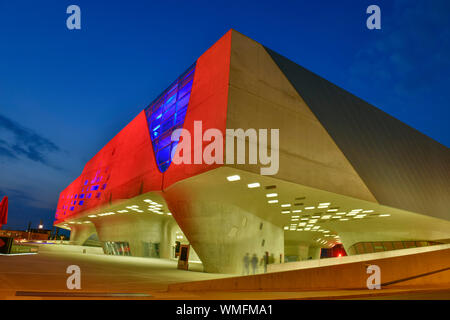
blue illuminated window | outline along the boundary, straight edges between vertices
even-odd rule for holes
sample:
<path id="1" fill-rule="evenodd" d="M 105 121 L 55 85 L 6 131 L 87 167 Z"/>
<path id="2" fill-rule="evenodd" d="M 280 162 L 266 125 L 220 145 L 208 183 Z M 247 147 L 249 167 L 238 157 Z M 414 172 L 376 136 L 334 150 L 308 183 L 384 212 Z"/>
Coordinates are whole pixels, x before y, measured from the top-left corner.
<path id="1" fill-rule="evenodd" d="M 171 136 L 173 131 L 183 127 L 184 121 L 191 92 L 195 68 L 195 63 L 173 83 L 155 100 L 145 109 L 149 130 L 157 164 L 160 171 L 165 173 L 171 162 L 171 156 L 172 152 L 176 147 L 179 141 L 172 141 Z"/>

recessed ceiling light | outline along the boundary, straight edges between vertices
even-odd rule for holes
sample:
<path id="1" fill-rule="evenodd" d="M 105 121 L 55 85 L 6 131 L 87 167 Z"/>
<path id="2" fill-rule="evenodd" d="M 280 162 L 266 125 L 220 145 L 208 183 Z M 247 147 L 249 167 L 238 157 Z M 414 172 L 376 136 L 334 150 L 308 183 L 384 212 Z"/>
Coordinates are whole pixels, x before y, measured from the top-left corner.
<path id="1" fill-rule="evenodd" d="M 312 216 L 312 218 L 317 219 L 318 219 L 322 216 Z"/>
<path id="2" fill-rule="evenodd" d="M 344 218 L 342 219 L 339 220 L 341 221 L 348 221 L 350 219 Z"/>
<path id="3" fill-rule="evenodd" d="M 336 215 L 344 215 L 347 213 L 345 212 L 338 212 L 340 213 L 336 213 Z"/>
<path id="4" fill-rule="evenodd" d="M 281 207 L 291 207 L 291 204 L 282 204 Z"/>
<path id="5" fill-rule="evenodd" d="M 286 226 L 285 225 L 284 230 L 288 230 L 289 228 L 290 227 Z"/>
<path id="6" fill-rule="evenodd" d="M 284 214 L 286 214 L 291 212 L 288 210 L 284 210 L 280 212 Z"/>
<path id="7" fill-rule="evenodd" d="M 302 227 L 306 225 L 306 223 L 302 222 L 298 224 L 298 225 Z"/>
<path id="8" fill-rule="evenodd" d="M 389 214 L 380 214 L 379 217 L 388 217 L 391 215 Z"/>
<path id="9" fill-rule="evenodd" d="M 336 219 L 341 218 L 340 216 L 333 216 L 332 219 Z"/>
<path id="10" fill-rule="evenodd" d="M 294 219 L 291 219 L 291 221 L 298 221 L 300 220 L 296 218 L 292 218 Z"/>
<path id="11" fill-rule="evenodd" d="M 331 215 L 325 215 L 320 218 L 322 219 L 326 219 L 324 220 L 329 219 L 331 218 Z"/>
<path id="12" fill-rule="evenodd" d="M 323 206 L 328 206 L 332 203 L 321 203 L 318 205 Z"/>
<path id="13" fill-rule="evenodd" d="M 312 230 L 310 229 L 312 228 L 306 228 L 303 230 L 308 231 Z"/>
<path id="14" fill-rule="evenodd" d="M 251 183 L 247 185 L 249 189 L 250 188 L 256 188 L 260 187 L 260 184 L 256 182 L 257 183 Z"/>
<path id="15" fill-rule="evenodd" d="M 295 213 L 299 213 L 303 211 L 301 210 L 294 210 L 291 212 Z"/>
<path id="16" fill-rule="evenodd" d="M 319 220 L 315 219 L 311 219 L 310 218 L 309 223 L 315 223 Z"/>
<path id="17" fill-rule="evenodd" d="M 238 175 L 232 175 L 234 176 L 229 176 L 228 175 L 227 180 L 231 182 L 233 181 L 237 181 L 240 180 L 240 176 Z"/>
<path id="18" fill-rule="evenodd" d="M 313 206 L 309 206 L 311 207 L 306 207 L 303 209 L 307 210 L 311 210 L 316 208 Z"/>
<path id="19" fill-rule="evenodd" d="M 336 212 L 339 210 L 337 209 L 331 209 L 327 210 L 327 212 Z"/>
<path id="20" fill-rule="evenodd" d="M 97 215 L 88 215 L 88 217 L 93 218 L 97 217 Z"/>
<path id="21" fill-rule="evenodd" d="M 268 198 L 276 197 L 279 195 L 276 193 L 269 193 L 271 194 L 266 194 L 267 199 Z"/>
<path id="22" fill-rule="evenodd" d="M 278 200 L 269 200 L 268 203 L 271 204 L 278 203 Z"/>
<path id="23" fill-rule="evenodd" d="M 361 212 L 365 213 L 371 213 L 375 211 L 373 210 L 365 210 Z"/>

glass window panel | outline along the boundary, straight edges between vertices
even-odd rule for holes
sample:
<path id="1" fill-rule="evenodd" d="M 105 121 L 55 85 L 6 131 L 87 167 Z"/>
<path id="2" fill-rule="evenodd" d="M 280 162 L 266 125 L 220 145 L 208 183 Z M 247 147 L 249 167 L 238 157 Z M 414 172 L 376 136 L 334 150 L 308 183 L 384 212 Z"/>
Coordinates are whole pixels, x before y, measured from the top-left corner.
<path id="1" fill-rule="evenodd" d="M 166 135 L 162 137 L 157 141 L 156 142 L 157 147 L 156 150 L 159 150 L 170 144 L 172 142 L 171 137 L 170 135 Z"/>
<path id="2" fill-rule="evenodd" d="M 406 248 L 414 248 L 416 247 L 415 242 L 416 241 L 405 241 L 404 244 Z"/>
<path id="3" fill-rule="evenodd" d="M 178 110 L 184 109 L 185 110 L 187 108 L 190 97 L 190 94 L 186 95 L 177 102 L 177 114 L 179 112 Z"/>
<path id="4" fill-rule="evenodd" d="M 382 243 L 380 242 L 375 242 L 374 244 L 373 242 L 374 251 L 376 252 L 380 252 L 384 251 L 384 247 Z"/>
<path id="5" fill-rule="evenodd" d="M 175 112 L 176 106 L 174 103 L 173 105 L 168 108 L 164 113 L 163 118 L 162 116 L 162 121 L 165 121 L 171 117 L 172 117 Z"/>
<path id="6" fill-rule="evenodd" d="M 175 125 L 181 125 L 185 118 L 186 112 L 187 110 L 185 109 L 183 110 L 181 110 L 176 113 Z"/>
<path id="7" fill-rule="evenodd" d="M 355 247 L 357 254 L 361 254 L 365 253 L 365 251 L 363 243 L 357 243 L 355 246 Z"/>
<path id="8" fill-rule="evenodd" d="M 178 95 L 179 98 L 183 98 L 186 94 L 190 93 L 192 88 L 192 81 L 191 81 L 187 83 L 187 84 L 180 88 Z"/>
<path id="9" fill-rule="evenodd" d="M 160 171 L 163 172 L 167 169 L 171 161 L 171 135 L 174 130 L 182 126 L 186 113 L 186 109 L 189 101 L 193 78 L 195 70 L 194 64 L 173 83 L 151 104 L 144 110 L 147 118 L 152 144 Z"/>
<path id="10" fill-rule="evenodd" d="M 166 133 L 168 130 L 172 128 L 174 124 L 174 119 L 175 121 L 174 117 L 170 117 L 172 118 L 168 119 L 162 124 L 161 129 L 162 133 Z"/>
<path id="11" fill-rule="evenodd" d="M 372 253 L 374 252 L 373 245 L 372 243 L 364 243 L 365 252 L 368 253 Z"/>
<path id="12" fill-rule="evenodd" d="M 416 241 L 416 246 L 419 247 L 424 247 L 428 245 L 429 244 L 425 241 Z"/>
<path id="13" fill-rule="evenodd" d="M 167 161 L 170 157 L 170 145 L 158 151 L 157 158 L 157 162 L 159 163 L 163 163 Z"/>
<path id="14" fill-rule="evenodd" d="M 394 249 L 404 249 L 404 247 L 403 242 L 399 241 L 397 241 L 393 243 L 394 245 Z"/>
<path id="15" fill-rule="evenodd" d="M 386 251 L 394 250 L 394 247 L 392 242 L 383 242 L 383 245 Z"/>

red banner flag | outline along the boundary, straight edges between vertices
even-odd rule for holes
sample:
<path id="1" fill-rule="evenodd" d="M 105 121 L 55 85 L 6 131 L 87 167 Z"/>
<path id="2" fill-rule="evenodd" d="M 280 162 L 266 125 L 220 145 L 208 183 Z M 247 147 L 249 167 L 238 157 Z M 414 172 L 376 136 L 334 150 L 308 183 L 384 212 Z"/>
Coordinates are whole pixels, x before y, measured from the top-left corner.
<path id="1" fill-rule="evenodd" d="M 9 197 L 5 196 L 0 203 L 0 228 L 1 226 L 1 225 L 5 225 L 7 224 L 8 206 L 8 198 Z"/>

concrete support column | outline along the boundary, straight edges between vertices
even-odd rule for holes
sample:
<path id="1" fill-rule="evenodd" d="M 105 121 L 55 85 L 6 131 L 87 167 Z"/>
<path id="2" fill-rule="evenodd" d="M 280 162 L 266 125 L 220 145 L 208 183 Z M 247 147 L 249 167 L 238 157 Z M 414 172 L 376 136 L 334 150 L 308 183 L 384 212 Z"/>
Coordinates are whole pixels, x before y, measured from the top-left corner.
<path id="1" fill-rule="evenodd" d="M 125 217 L 115 216 L 103 218 L 103 219 L 96 222 L 98 236 L 101 241 L 128 242 L 133 256 L 144 256 L 146 255 L 144 243 L 160 243 L 160 249 L 164 245 L 161 240 L 161 235 L 164 219 L 158 216 L 149 216 L 145 218 L 137 216 L 130 216 Z"/>
<path id="2" fill-rule="evenodd" d="M 292 256 L 296 256 L 299 262 L 300 261 L 307 260 L 309 257 L 308 252 L 309 254 L 309 244 L 305 243 L 298 243 L 294 244 L 290 243 L 285 243 L 285 256 L 287 257 Z"/>
<path id="3" fill-rule="evenodd" d="M 70 243 L 76 245 L 83 245 L 86 240 L 93 234 L 96 233 L 96 229 L 94 224 L 90 223 L 85 224 L 85 223 L 81 224 L 77 224 L 71 225 Z"/>
<path id="4" fill-rule="evenodd" d="M 321 249 L 322 248 L 318 247 L 310 246 L 308 252 L 308 256 L 312 258 L 312 260 L 315 260 L 320 259 Z"/>
<path id="5" fill-rule="evenodd" d="M 173 235 L 174 231 L 174 228 L 176 228 L 176 223 L 173 221 L 165 221 L 162 225 L 161 234 L 160 255 L 161 258 L 168 259 L 172 258 L 172 247 L 175 243 L 175 239 Z"/>
<path id="6" fill-rule="evenodd" d="M 284 253 L 284 234 L 282 228 L 275 225 L 231 203 L 213 201 L 205 194 L 197 194 L 195 200 L 182 199 L 180 194 L 171 194 L 170 192 L 163 195 L 175 219 L 202 261 L 206 272 L 236 274 L 242 274 L 244 270 L 244 257 L 249 254 L 250 260 L 255 254 L 257 261 L 257 272 L 263 272 L 263 266 L 258 265 L 266 251 L 273 255 L 276 262 L 280 255 Z M 253 268 L 250 263 L 250 271 Z"/>

